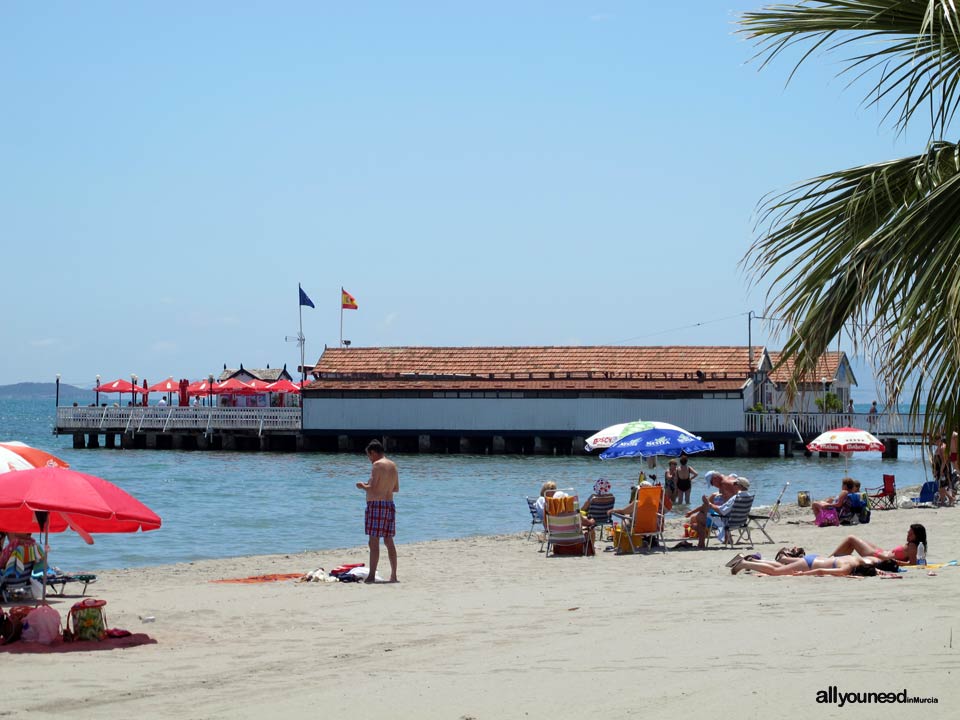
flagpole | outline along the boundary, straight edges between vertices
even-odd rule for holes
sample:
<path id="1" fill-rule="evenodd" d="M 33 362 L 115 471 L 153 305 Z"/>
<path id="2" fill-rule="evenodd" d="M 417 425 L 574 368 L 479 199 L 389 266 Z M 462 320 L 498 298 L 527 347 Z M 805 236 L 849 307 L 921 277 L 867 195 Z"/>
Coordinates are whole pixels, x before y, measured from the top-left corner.
<path id="1" fill-rule="evenodd" d="M 301 383 L 305 380 L 306 375 L 305 370 L 305 340 L 302 328 L 302 309 L 303 305 L 301 301 L 298 305 L 299 313 L 299 325 L 298 344 L 300 345 L 301 365 Z M 302 294 L 302 286 L 298 284 L 298 288 Z"/>
<path id="2" fill-rule="evenodd" d="M 339 347 L 342 348 L 343 346 L 343 289 L 341 289 L 340 308 L 340 336 Z"/>

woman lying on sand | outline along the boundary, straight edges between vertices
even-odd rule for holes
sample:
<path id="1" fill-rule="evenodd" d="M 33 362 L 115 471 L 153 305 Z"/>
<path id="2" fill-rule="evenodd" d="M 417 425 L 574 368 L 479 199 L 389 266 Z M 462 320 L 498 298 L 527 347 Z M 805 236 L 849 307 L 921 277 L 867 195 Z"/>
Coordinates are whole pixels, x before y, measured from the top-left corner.
<path id="1" fill-rule="evenodd" d="M 923 542 L 927 551 L 929 551 L 925 527 L 921 524 L 911 524 L 908 530 L 905 544 L 897 546 L 888 551 L 874 544 L 852 535 L 846 537 L 832 554 L 836 556 L 846 556 L 855 552 L 864 557 L 874 557 L 880 559 L 892 559 L 900 565 L 915 565 L 918 543 Z"/>
<path id="2" fill-rule="evenodd" d="M 875 576 L 878 570 L 893 572 L 897 572 L 897 563 L 892 560 L 884 560 L 874 557 L 861 557 L 852 555 L 836 556 L 820 556 L 811 554 L 790 561 L 784 564 L 766 561 L 749 560 L 739 554 L 726 564 L 734 575 L 743 570 L 750 570 L 768 575 L 802 575 L 825 576 Z"/>

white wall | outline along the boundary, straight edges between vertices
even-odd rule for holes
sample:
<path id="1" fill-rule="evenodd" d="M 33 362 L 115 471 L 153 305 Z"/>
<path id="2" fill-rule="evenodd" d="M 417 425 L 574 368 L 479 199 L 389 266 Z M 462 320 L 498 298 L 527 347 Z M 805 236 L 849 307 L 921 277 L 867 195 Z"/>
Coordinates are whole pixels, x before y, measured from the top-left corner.
<path id="1" fill-rule="evenodd" d="M 738 431 L 744 429 L 743 400 L 738 396 L 730 398 L 676 400 L 591 398 L 587 399 L 423 398 L 350 399 L 304 398 L 304 430 L 370 430 L 525 431 L 584 432 L 588 435 L 612 424 L 638 419 L 657 420 L 672 423 L 691 431 Z"/>

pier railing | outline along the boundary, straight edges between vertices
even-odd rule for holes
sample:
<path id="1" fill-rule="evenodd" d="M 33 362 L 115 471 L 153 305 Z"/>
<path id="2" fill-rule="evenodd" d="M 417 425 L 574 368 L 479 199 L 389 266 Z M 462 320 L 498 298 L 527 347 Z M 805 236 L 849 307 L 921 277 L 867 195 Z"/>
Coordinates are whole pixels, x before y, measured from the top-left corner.
<path id="1" fill-rule="evenodd" d="M 301 427 L 301 411 L 299 407 L 243 408 L 207 407 L 150 406 L 146 407 L 61 407 L 57 409 L 57 421 L 56 428 L 58 432 L 110 432 L 121 433 L 195 431 L 246 430 L 267 431 L 299 431 Z"/>
<path id="2" fill-rule="evenodd" d="M 746 412 L 745 417 L 745 430 L 751 433 L 771 433 L 802 434 L 805 438 L 831 429 L 848 426 L 866 430 L 875 435 L 892 436 L 923 436 L 924 415 L 913 417 L 906 414 L 894 413 L 871 414 L 867 413 L 766 413 Z"/>

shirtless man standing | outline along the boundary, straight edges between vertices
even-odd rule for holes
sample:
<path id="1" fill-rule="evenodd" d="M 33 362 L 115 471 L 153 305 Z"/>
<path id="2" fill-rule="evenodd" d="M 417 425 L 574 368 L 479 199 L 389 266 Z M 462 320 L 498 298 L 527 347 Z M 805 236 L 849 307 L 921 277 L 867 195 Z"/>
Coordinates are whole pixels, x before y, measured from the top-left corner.
<path id="1" fill-rule="evenodd" d="M 397 554 L 394 542 L 395 528 L 395 506 L 393 500 L 394 493 L 399 492 L 399 479 L 396 464 L 385 457 L 384 448 L 380 442 L 373 440 L 366 446 L 366 453 L 373 466 L 369 482 L 357 482 L 356 487 L 366 492 L 365 531 L 369 538 L 369 572 L 365 583 L 374 583 L 380 554 L 379 541 L 381 537 L 387 549 L 391 570 L 390 582 L 398 582 L 397 573 Z"/>

